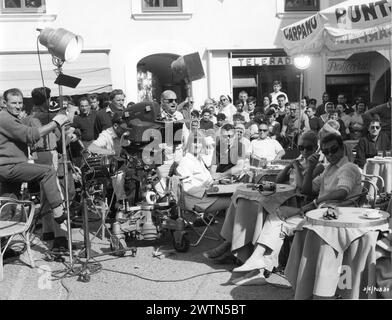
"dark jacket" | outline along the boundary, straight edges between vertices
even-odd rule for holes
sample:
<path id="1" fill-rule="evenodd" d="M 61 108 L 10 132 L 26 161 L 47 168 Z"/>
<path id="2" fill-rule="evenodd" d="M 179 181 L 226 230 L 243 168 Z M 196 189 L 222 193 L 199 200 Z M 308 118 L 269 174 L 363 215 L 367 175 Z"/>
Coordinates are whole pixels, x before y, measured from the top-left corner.
<path id="1" fill-rule="evenodd" d="M 372 158 L 378 155 L 378 151 L 383 151 L 391 149 L 391 142 L 389 136 L 382 132 L 379 135 L 377 140 L 375 141 L 372 140 L 369 134 L 367 136 L 360 138 L 360 139 L 356 147 L 356 157 L 354 162 L 362 169 L 366 163 L 366 159 Z"/>
<path id="2" fill-rule="evenodd" d="M 114 114 L 118 114 L 122 117 L 123 111 L 118 109 L 114 104 L 111 104 L 108 108 L 99 110 L 97 113 L 95 120 L 94 128 L 95 136 L 98 137 L 101 132 L 111 127 L 112 125 L 112 118 Z"/>
<path id="3" fill-rule="evenodd" d="M 73 126 L 74 128 L 80 130 L 80 135 L 81 141 L 89 142 L 95 140 L 98 136 L 95 135 L 94 125 L 96 120 L 97 115 L 96 111 L 92 110 L 91 110 L 89 115 L 88 116 L 84 115 L 80 115 L 75 117 L 74 119 Z"/>

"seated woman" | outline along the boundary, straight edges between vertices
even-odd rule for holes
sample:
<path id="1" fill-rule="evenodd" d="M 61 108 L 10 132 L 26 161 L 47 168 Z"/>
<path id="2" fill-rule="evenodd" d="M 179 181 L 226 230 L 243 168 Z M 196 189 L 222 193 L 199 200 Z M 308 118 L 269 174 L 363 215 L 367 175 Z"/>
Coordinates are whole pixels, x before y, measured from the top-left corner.
<path id="1" fill-rule="evenodd" d="M 206 143 L 204 135 L 197 131 L 195 134 L 191 133 L 185 148 L 186 154 L 180 161 L 176 170 L 178 175 L 183 178 L 182 182 L 185 195 L 185 203 L 186 209 L 191 210 L 203 211 L 204 213 L 208 213 L 223 210 L 228 208 L 230 204 L 230 197 L 208 197 L 204 194 L 213 182 L 213 179 L 204 162 L 201 155 L 205 150 Z"/>
<path id="2" fill-rule="evenodd" d="M 266 207 L 261 208 L 257 206 L 257 214 L 250 214 L 249 210 L 232 210 L 232 205 L 227 212 L 225 220 L 221 231 L 221 235 L 224 241 L 221 245 L 204 253 L 204 256 L 217 262 L 221 262 L 224 258 L 228 258 L 233 254 L 242 262 L 246 261 L 252 253 L 253 246 L 260 235 L 262 227 L 256 227 L 262 225 L 264 218 L 264 209 L 267 210 Z M 280 183 L 288 181 L 289 172 L 292 171 L 295 177 L 295 182 L 296 189 L 300 189 L 302 185 L 303 179 L 308 167 L 308 158 L 317 150 L 318 146 L 317 136 L 312 132 L 307 132 L 301 136 L 299 142 L 301 153 L 301 157 L 295 160 L 282 171 L 277 178 Z M 269 197 L 269 202 L 273 202 L 272 206 L 267 207 L 278 207 L 291 199 L 296 203 L 296 191 L 291 191 L 284 194 Z M 314 176 L 318 175 L 323 170 L 323 166 L 319 166 L 313 172 Z M 262 207 L 264 204 L 260 204 Z"/>

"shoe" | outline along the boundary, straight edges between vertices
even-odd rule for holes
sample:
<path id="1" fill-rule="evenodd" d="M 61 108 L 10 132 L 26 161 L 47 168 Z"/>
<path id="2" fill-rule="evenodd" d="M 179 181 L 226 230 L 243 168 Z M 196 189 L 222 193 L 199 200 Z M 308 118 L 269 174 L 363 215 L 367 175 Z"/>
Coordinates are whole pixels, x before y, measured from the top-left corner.
<path id="1" fill-rule="evenodd" d="M 254 270 L 242 276 L 231 281 L 232 284 L 239 286 L 259 286 L 267 284 L 266 278 L 264 277 L 263 273 L 263 269 L 259 270 Z"/>
<path id="2" fill-rule="evenodd" d="M 13 250 L 14 249 L 7 249 L 4 254 L 3 257 L 4 261 L 5 260 L 12 258 L 15 258 L 20 256 L 21 252 Z"/>
<path id="3" fill-rule="evenodd" d="M 217 258 L 221 256 L 228 251 L 230 251 L 231 245 L 232 244 L 226 241 L 225 241 L 217 247 L 207 251 L 203 253 L 203 256 L 207 258 L 208 259 L 212 259 Z"/>
<path id="4" fill-rule="evenodd" d="M 241 266 L 233 269 L 233 272 L 249 272 L 253 270 L 262 269 L 266 268 L 265 267 L 265 264 L 263 260 L 261 259 L 260 259 L 256 261 L 248 261 L 246 262 Z"/>
<path id="5" fill-rule="evenodd" d="M 286 277 L 282 273 L 278 272 L 272 272 L 266 280 L 266 282 L 276 287 L 289 289 L 293 287 L 291 285 L 289 282 Z"/>
<path id="6" fill-rule="evenodd" d="M 55 239 L 55 237 L 54 232 L 45 232 L 47 233 L 43 233 L 42 236 L 42 241 L 50 241 Z"/>

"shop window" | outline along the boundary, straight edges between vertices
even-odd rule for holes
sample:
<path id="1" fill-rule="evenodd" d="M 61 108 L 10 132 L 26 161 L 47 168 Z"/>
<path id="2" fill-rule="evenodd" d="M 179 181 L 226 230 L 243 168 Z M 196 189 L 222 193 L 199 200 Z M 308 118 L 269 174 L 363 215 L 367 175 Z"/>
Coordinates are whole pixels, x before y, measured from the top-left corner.
<path id="1" fill-rule="evenodd" d="M 142 8 L 143 12 L 158 12 L 162 11 L 169 12 L 181 12 L 182 10 L 182 0 L 142 0 Z"/>
<path id="2" fill-rule="evenodd" d="M 319 0 L 285 0 L 285 11 L 288 12 L 293 12 L 312 11 L 319 11 Z"/>
<path id="3" fill-rule="evenodd" d="M 4 13 L 45 13 L 46 10 L 45 5 L 45 0 L 1 0 L 1 12 Z"/>

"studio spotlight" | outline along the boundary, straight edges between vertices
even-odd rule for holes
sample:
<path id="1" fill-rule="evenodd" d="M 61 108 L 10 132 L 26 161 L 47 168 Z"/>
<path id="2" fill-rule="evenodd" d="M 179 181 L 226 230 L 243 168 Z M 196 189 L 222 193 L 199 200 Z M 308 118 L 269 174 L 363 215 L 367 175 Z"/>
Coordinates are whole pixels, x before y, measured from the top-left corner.
<path id="1" fill-rule="evenodd" d="M 39 37 L 39 41 L 43 46 L 47 48 L 50 54 L 62 61 L 69 62 L 75 61 L 81 53 L 83 46 L 83 38 L 80 36 L 66 30 L 62 28 L 54 29 L 48 28 L 43 29 L 37 29 L 40 33 Z"/>

